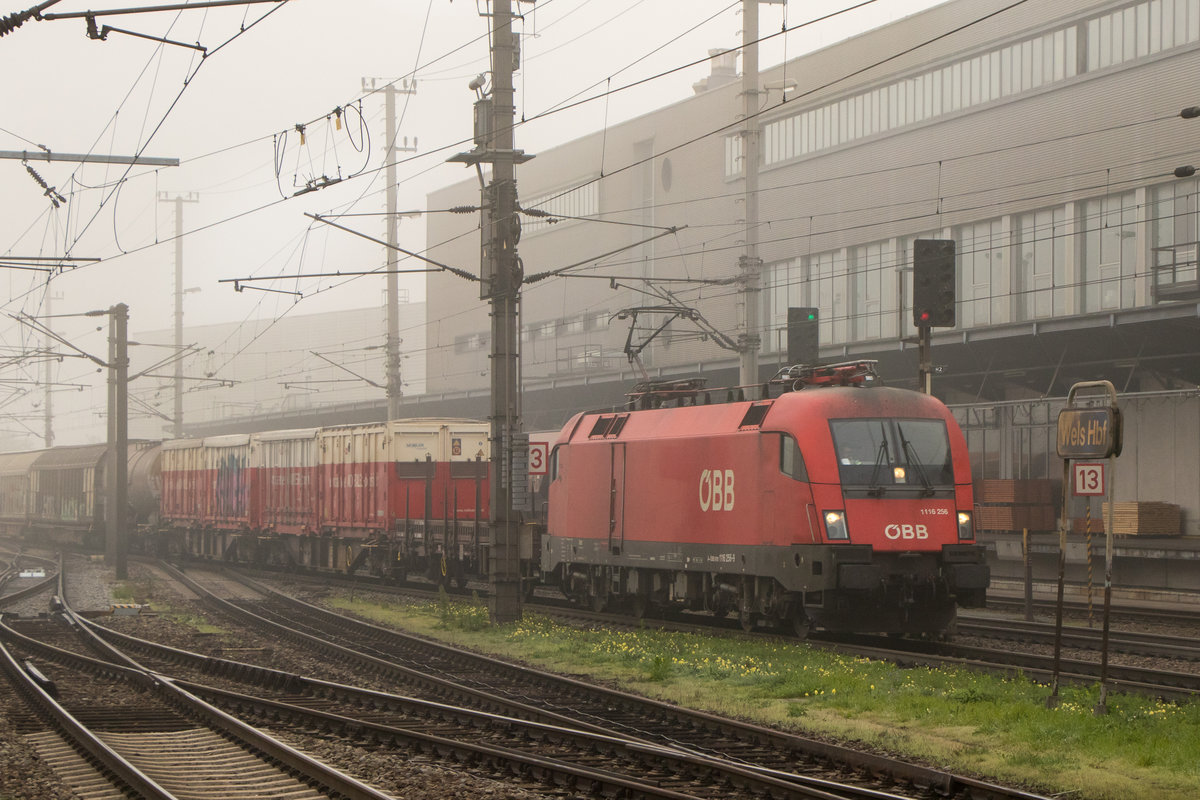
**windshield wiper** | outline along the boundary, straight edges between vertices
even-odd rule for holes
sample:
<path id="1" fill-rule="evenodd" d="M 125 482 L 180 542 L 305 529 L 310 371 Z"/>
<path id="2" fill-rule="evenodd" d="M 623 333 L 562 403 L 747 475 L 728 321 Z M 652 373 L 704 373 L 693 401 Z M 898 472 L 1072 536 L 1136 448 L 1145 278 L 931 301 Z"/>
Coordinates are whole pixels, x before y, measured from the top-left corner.
<path id="1" fill-rule="evenodd" d="M 935 493 L 933 487 L 927 476 L 908 439 L 904 436 L 901 424 L 897 422 L 896 426 L 901 442 L 904 454 L 910 466 L 914 468 L 924 488 L 923 496 L 931 496 Z"/>
<path id="2" fill-rule="evenodd" d="M 868 490 L 868 495 L 878 497 L 882 496 L 884 492 L 884 488 L 879 482 L 879 474 L 881 469 L 885 463 L 890 462 L 890 454 L 888 444 L 888 438 L 883 424 L 881 421 L 881 442 Z"/>

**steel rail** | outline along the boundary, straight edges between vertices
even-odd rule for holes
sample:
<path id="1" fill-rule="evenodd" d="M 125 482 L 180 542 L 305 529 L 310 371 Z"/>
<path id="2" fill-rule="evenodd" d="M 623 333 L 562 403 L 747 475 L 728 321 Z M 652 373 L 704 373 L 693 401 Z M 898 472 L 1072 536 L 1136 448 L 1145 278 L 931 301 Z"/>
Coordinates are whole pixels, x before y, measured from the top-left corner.
<path id="1" fill-rule="evenodd" d="M 256 590 L 287 603 L 305 616 L 327 618 L 343 629 L 354 627 L 376 636 L 404 639 L 461 660 L 489 664 L 493 670 L 498 663 L 506 669 L 524 676 L 521 680 L 541 682 L 559 687 L 562 692 L 602 699 L 597 703 L 614 708 L 637 707 L 636 715 L 644 720 L 653 717 L 672 720 L 672 727 L 682 735 L 687 731 L 721 731 L 728 735 L 727 741 L 752 742 L 798 758 L 840 765 L 858 772 L 889 776 L 897 782 L 923 787 L 948 797 L 961 795 L 982 798 L 1037 798 L 1041 796 L 986 782 L 819 741 L 772 729 L 617 691 L 567 677 L 491 659 L 397 631 L 365 623 L 298 600 L 232 570 L 230 575 Z M 611 733 L 611 729 L 591 724 L 593 729 Z M 671 745 L 687 748 L 675 738 Z M 701 749 L 691 750 L 702 755 L 712 755 Z M 313 641 L 329 646 L 326 642 L 312 636 Z"/>

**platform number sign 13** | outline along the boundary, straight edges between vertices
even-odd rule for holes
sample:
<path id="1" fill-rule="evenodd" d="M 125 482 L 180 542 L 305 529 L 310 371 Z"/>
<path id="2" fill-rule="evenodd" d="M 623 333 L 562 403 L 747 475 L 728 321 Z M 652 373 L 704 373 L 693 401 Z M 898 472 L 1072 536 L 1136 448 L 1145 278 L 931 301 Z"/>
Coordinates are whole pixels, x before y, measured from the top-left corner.
<path id="1" fill-rule="evenodd" d="M 1105 464 L 1095 462 L 1076 462 L 1074 466 L 1074 494 L 1078 496 L 1105 496 Z"/>

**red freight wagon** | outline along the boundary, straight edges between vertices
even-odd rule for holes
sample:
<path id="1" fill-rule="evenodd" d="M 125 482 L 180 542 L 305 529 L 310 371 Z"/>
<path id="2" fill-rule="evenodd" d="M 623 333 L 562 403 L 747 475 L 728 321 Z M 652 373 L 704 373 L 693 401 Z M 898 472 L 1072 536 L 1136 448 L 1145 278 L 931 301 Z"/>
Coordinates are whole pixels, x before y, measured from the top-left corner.
<path id="1" fill-rule="evenodd" d="M 320 511 L 319 523 L 323 532 L 349 538 L 362 538 L 386 532 L 388 528 L 388 480 L 390 461 L 387 443 L 387 427 L 384 423 L 320 429 L 318 434 Z"/>
<path id="2" fill-rule="evenodd" d="M 259 524 L 264 533 L 303 535 L 316 533 L 319 529 L 319 465 L 317 428 L 273 431 L 253 435 L 252 443 L 252 464 L 257 495 L 254 505 L 257 509 Z"/>
<path id="3" fill-rule="evenodd" d="M 956 604 L 981 605 L 988 580 L 982 549 L 973 543 L 971 480 L 965 441 L 951 413 L 935 398 L 914 392 L 876 387 L 809 387 L 761 401 L 578 415 L 567 424 L 552 454 L 549 523 L 542 551 L 542 569 L 571 598 L 600 607 L 619 599 L 640 610 L 649 605 L 677 605 L 725 614 L 735 610 L 748 628 L 764 617 L 787 623 L 802 633 L 812 624 L 838 630 L 943 631 L 953 622 Z M 839 364 L 858 381 L 871 374 Z"/>

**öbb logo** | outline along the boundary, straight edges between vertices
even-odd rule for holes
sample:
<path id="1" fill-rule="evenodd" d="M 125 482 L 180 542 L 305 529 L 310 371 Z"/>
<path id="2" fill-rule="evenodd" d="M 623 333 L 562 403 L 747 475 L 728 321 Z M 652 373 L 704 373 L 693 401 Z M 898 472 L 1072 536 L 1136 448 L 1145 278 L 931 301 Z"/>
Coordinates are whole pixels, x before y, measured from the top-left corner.
<path id="1" fill-rule="evenodd" d="M 733 470 L 705 469 L 700 476 L 699 489 L 699 503 L 702 511 L 733 511 L 735 500 L 734 484 L 735 479 Z"/>
<path id="2" fill-rule="evenodd" d="M 924 540 L 928 538 L 928 531 L 926 526 L 921 524 L 914 525 L 910 524 L 891 524 L 885 527 L 885 535 L 888 539 L 895 540 Z"/>

